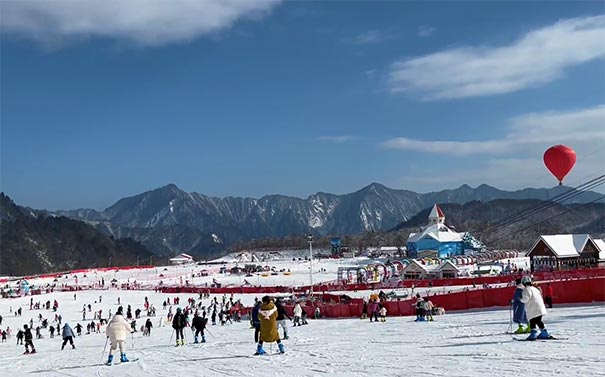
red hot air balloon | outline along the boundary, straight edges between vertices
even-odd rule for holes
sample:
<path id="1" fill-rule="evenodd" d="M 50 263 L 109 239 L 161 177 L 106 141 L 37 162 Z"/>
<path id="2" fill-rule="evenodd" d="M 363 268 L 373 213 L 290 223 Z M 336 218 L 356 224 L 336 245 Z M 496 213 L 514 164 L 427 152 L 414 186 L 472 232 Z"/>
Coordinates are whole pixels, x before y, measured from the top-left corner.
<path id="1" fill-rule="evenodd" d="M 543 160 L 548 169 L 558 180 L 561 186 L 564 178 L 572 169 L 574 167 L 576 160 L 576 154 L 574 150 L 564 145 L 556 145 L 549 148 L 544 154 Z"/>

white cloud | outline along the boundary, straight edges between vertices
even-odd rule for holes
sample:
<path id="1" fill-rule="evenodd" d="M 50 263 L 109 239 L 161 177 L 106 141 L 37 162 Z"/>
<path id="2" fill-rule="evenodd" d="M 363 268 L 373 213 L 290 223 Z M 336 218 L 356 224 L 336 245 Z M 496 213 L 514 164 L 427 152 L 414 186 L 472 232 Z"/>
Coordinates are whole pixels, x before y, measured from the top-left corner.
<path id="1" fill-rule="evenodd" d="M 173 42 L 187 41 L 228 28 L 240 18 L 257 18 L 269 12 L 280 0 L 154 0 L 116 0 L 104 1 L 82 0 L 28 0 L 24 1 L 3 1 L 0 6 L 2 13 L 0 25 L 3 32 L 21 35 L 45 44 L 58 43 L 70 38 L 95 37 L 111 38 L 131 41 L 143 45 L 161 45 Z"/>
<path id="2" fill-rule="evenodd" d="M 317 139 L 322 142 L 340 143 L 344 143 L 355 139 L 355 137 L 350 135 L 343 135 L 339 136 L 322 136 Z"/>
<path id="3" fill-rule="evenodd" d="M 423 37 L 428 37 L 432 35 L 436 30 L 436 28 L 429 26 L 423 25 L 418 28 L 418 33 L 417 31 L 418 36 Z"/>
<path id="4" fill-rule="evenodd" d="M 507 93 L 527 88 L 540 86 L 560 78 L 567 68 L 594 60 L 605 58 L 605 15 L 570 19 L 560 21 L 550 26 L 531 31 L 509 45 L 497 47 L 476 46 L 453 48 L 427 55 L 399 61 L 392 64 L 388 76 L 388 87 L 392 93 L 405 92 L 419 94 L 424 98 L 430 100 L 474 97 Z"/>
<path id="5" fill-rule="evenodd" d="M 493 155 L 503 155 L 522 152 L 551 144 L 573 144 L 605 139 L 605 104 L 589 108 L 562 112 L 532 113 L 516 117 L 510 120 L 506 135 L 501 139 L 474 141 L 418 140 L 401 137 L 388 140 L 382 143 L 381 146 L 388 149 L 406 150 L 427 153 L 458 156 L 482 154 Z"/>
<path id="6" fill-rule="evenodd" d="M 383 42 L 389 39 L 396 38 L 397 35 L 386 31 L 380 30 L 369 30 L 359 34 L 352 38 L 347 40 L 347 42 L 360 45 L 369 44 L 374 44 Z"/>

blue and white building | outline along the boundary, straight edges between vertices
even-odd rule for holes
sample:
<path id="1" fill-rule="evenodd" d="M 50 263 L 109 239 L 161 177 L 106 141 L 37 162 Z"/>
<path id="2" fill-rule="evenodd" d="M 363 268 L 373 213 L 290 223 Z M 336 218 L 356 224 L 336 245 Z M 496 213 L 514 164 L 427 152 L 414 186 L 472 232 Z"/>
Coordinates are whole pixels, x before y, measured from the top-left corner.
<path id="1" fill-rule="evenodd" d="M 469 250 L 478 250 L 482 247 L 481 243 L 472 237 L 469 233 L 465 232 L 460 233 L 453 230 L 445 224 L 445 215 L 439 206 L 435 204 L 429 215 L 429 224 L 421 229 L 418 233 L 410 233 L 406 244 L 408 256 L 413 258 L 432 257 L 445 258 L 463 255 Z"/>

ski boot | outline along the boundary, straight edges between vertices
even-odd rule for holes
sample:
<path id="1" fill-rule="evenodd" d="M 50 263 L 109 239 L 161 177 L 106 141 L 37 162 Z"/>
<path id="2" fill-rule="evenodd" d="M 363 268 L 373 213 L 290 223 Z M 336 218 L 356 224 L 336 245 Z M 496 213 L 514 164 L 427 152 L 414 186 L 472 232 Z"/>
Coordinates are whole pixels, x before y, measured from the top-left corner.
<path id="1" fill-rule="evenodd" d="M 122 353 L 120 359 L 121 362 L 127 362 L 129 361 L 126 356 L 125 353 Z"/>
<path id="2" fill-rule="evenodd" d="M 524 328 L 520 323 L 518 329 L 513 333 L 516 334 L 522 334 L 526 333 L 526 328 Z"/>
<path id="3" fill-rule="evenodd" d="M 543 328 L 538 336 L 538 339 L 549 339 L 551 337 L 547 330 L 544 327 L 544 330 Z"/>
<path id="4" fill-rule="evenodd" d="M 530 334 L 529 337 L 526 338 L 526 340 L 533 341 L 537 339 L 538 338 L 538 334 L 537 330 L 534 330 L 532 329 Z"/>
<path id="5" fill-rule="evenodd" d="M 529 324 L 528 324 L 525 330 L 526 335 L 527 334 L 530 334 L 531 332 L 531 328 Z"/>
<path id="6" fill-rule="evenodd" d="M 181 346 L 184 346 L 185 344 L 185 340 L 183 339 L 181 339 Z"/>
<path id="7" fill-rule="evenodd" d="M 195 336 L 194 339 L 194 344 L 198 344 L 199 343 L 198 338 L 198 336 Z"/>
<path id="8" fill-rule="evenodd" d="M 206 341 L 206 339 L 204 335 L 203 334 L 201 341 L 201 343 L 205 343 Z"/>
<path id="9" fill-rule="evenodd" d="M 282 354 L 286 353 L 285 352 L 285 348 L 283 344 L 284 343 L 278 343 L 279 352 Z"/>
<path id="10" fill-rule="evenodd" d="M 287 334 L 284 334 L 284 337 L 282 339 L 286 340 L 290 338 L 289 337 Z"/>
<path id="11" fill-rule="evenodd" d="M 113 355 L 109 354 L 111 355 L 108 355 L 108 359 L 106 364 L 109 365 L 111 365 L 113 360 Z"/>
<path id="12" fill-rule="evenodd" d="M 257 350 L 255 354 L 253 355 L 262 355 L 266 354 L 266 353 L 262 347 L 262 345 L 258 344 L 257 346 Z"/>
<path id="13" fill-rule="evenodd" d="M 30 354 L 30 352 L 31 351 L 27 350 L 22 354 L 27 355 L 25 354 Z"/>

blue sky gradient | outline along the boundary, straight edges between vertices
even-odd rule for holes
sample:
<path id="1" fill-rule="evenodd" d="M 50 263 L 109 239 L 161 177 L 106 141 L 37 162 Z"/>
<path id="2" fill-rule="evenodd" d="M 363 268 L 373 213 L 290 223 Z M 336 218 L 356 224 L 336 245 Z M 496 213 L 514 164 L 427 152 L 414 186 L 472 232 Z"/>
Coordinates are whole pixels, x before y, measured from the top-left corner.
<path id="1" fill-rule="evenodd" d="M 272 193 L 304 197 L 318 191 L 347 194 L 375 181 L 391 187 L 424 192 L 484 183 L 507 189 L 556 185 L 556 181 L 542 165 L 542 154 L 549 145 L 566 144 L 577 150 L 578 162 L 566 182 L 572 186 L 604 173 L 605 150 L 605 22 L 602 2 L 259 2 L 258 9 L 240 9 L 242 2 L 229 10 L 235 15 L 227 21 L 211 13 L 196 27 L 174 35 L 153 20 L 129 31 L 105 18 L 101 5 L 85 12 L 97 23 L 85 30 L 64 27 L 79 17 L 70 11 L 70 2 L 58 2 L 52 11 L 34 0 L 23 9 L 10 2 L 2 2 L 1 103 L 1 188 L 19 204 L 48 209 L 104 208 L 121 198 L 171 183 L 206 195 L 258 197 Z M 35 28 L 26 19 L 33 11 L 41 21 Z M 181 17 L 186 20 L 192 12 L 184 4 Z M 527 136 L 534 129 L 546 137 Z M 459 143 L 440 147 L 442 141 Z M 124 13 L 139 11 L 125 6 Z M 513 89 L 510 81 L 520 81 Z"/>

